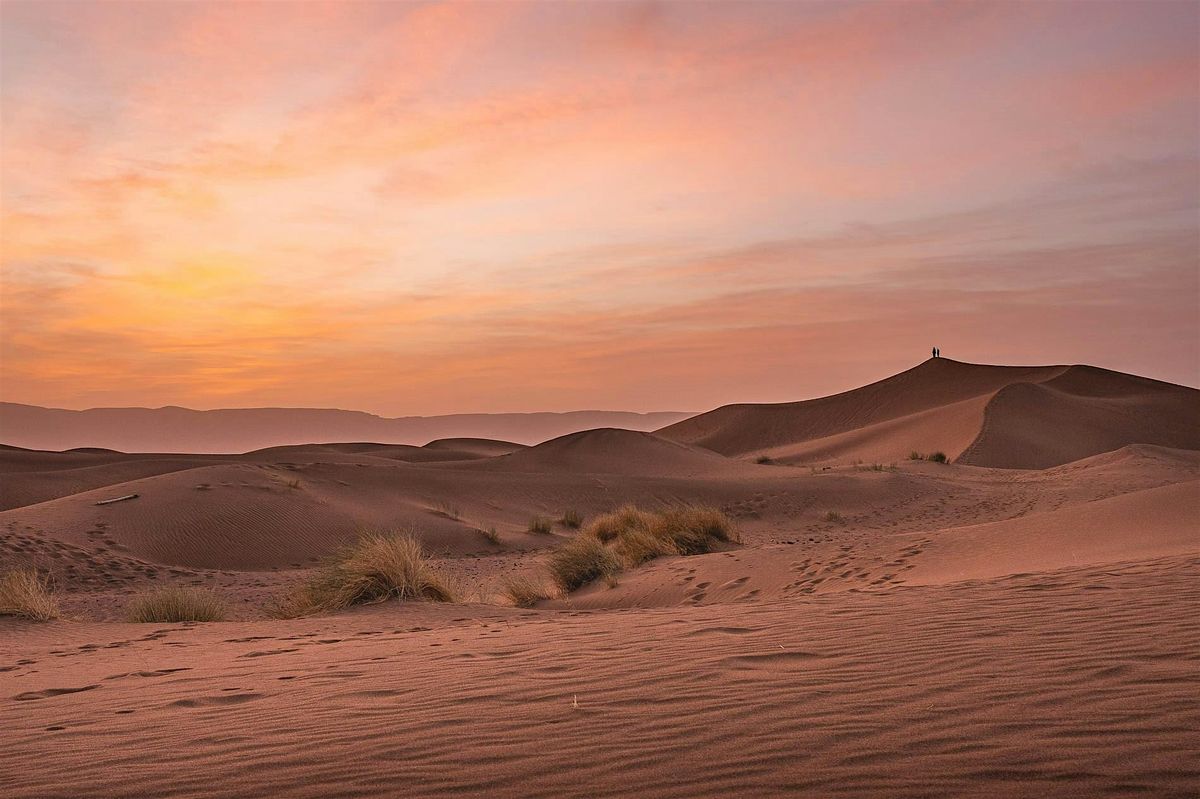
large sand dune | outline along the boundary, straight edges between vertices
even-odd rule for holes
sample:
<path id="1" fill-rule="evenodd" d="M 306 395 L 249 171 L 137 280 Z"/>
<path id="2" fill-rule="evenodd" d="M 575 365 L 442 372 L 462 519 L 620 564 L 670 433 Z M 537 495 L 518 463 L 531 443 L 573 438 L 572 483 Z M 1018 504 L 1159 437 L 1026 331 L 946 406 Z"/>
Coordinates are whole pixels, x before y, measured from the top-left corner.
<path id="1" fill-rule="evenodd" d="M 620 429 L 605 428 L 570 434 L 490 461 L 485 468 L 518 472 L 641 475 L 666 475 L 685 477 L 722 473 L 745 473 L 745 469 L 735 462 L 706 450 L 682 444 L 647 433 Z"/>
<path id="2" fill-rule="evenodd" d="M 708 448 L 731 457 L 765 456 L 793 462 L 868 461 L 891 462 L 918 453 L 944 452 L 952 459 L 976 465 L 1009 468 L 1044 468 L 1137 443 L 1192 449 L 1200 448 L 1200 392 L 1194 389 L 1086 366 L 1011 367 L 976 365 L 938 358 L 866 387 L 820 399 L 772 405 L 730 405 L 659 429 L 657 435 Z"/>
<path id="3" fill-rule="evenodd" d="M 0 568 L 35 566 L 52 577 L 69 619 L 41 625 L 0 616 L 0 769 L 5 797 L 448 796 L 1188 796 L 1200 794 L 1193 738 L 1200 721 L 1200 454 L 1192 390 L 1085 367 L 999 368 L 939 360 L 852 393 L 782 406 L 730 406 L 654 433 L 606 428 L 574 433 L 531 446 L 462 437 L 418 446 L 367 442 L 288 445 L 233 455 L 186 456 L 0 449 Z M 547 535 L 528 531 L 531 517 L 591 516 L 623 505 L 713 504 L 734 519 L 743 541 L 700 556 L 664 557 L 528 609 L 513 608 L 498 591 L 512 575 L 540 577 L 549 554 L 579 533 L 559 523 Z M 439 569 L 468 588 L 465 604 L 393 603 L 307 619 L 269 620 L 263 606 L 364 529 L 413 529 Z M 139 591 L 178 583 L 214 588 L 231 601 L 230 621 L 201 625 L 124 623 L 124 606 Z M 909 461 L 909 449 L 944 449 L 957 463 Z"/>

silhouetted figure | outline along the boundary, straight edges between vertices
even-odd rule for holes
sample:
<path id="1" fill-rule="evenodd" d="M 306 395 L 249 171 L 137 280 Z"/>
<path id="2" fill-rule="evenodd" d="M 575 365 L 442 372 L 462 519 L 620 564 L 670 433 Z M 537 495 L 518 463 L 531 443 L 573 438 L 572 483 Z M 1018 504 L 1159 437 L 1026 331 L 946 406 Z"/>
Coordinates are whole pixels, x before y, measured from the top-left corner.
<path id="1" fill-rule="evenodd" d="M 938 355 L 938 351 L 936 347 L 934 347 L 931 352 L 932 352 L 932 357 L 937 359 Z"/>

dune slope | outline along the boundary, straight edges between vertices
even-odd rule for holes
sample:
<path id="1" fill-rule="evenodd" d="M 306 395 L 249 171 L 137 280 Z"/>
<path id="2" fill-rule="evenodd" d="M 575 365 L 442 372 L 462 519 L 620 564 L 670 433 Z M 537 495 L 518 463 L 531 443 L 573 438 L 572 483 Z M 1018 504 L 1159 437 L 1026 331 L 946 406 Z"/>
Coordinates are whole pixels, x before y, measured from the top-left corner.
<path id="1" fill-rule="evenodd" d="M 896 461 L 916 452 L 943 451 L 953 460 L 974 465 L 1007 468 L 1045 468 L 1136 443 L 1200 450 L 1200 390 L 1085 366 L 1010 367 L 967 364 L 940 357 L 877 383 L 837 395 L 794 403 L 726 406 L 662 428 L 655 434 L 738 458 L 761 456 L 792 462 Z"/>

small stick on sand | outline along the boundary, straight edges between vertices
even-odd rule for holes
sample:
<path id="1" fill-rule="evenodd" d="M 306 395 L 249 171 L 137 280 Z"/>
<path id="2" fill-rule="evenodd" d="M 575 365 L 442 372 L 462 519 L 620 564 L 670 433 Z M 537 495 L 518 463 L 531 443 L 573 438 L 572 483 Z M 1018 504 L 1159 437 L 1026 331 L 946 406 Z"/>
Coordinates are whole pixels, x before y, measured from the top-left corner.
<path id="1" fill-rule="evenodd" d="M 105 505 L 131 499 L 138 498 L 138 494 L 135 493 L 111 499 L 103 500 L 96 502 L 95 505 Z"/>

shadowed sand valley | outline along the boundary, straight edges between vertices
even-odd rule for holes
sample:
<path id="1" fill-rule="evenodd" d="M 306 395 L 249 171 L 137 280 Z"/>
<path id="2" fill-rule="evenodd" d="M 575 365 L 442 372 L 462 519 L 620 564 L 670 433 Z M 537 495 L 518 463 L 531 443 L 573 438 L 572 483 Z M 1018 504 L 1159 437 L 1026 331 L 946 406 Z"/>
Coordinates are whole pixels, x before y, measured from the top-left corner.
<path id="1" fill-rule="evenodd" d="M 726 406 L 652 431 L 585 429 L 533 445 L 463 436 L 414 445 L 350 443 L 277 446 L 236 455 L 128 454 L 107 450 L 0 450 L 0 570 L 35 567 L 51 579 L 63 617 L 47 623 L 0 617 L 0 772 L 11 797 L 472 796 L 1186 796 L 1200 793 L 1195 734 L 1200 722 L 1200 391 L 1087 366 L 999 367 L 936 359 L 856 391 L 794 404 Z M 731 519 L 740 538 L 697 555 L 666 555 L 517 608 L 504 589 L 514 577 L 546 582 L 546 565 L 601 515 L 628 504 L 648 509 L 709 505 Z M 462 601 L 392 601 L 285 620 L 267 614 L 273 598 L 307 579 L 364 530 L 411 530 Z M 167 585 L 210 589 L 227 602 L 226 622 L 133 624 L 125 620 L 132 598 Z"/>

